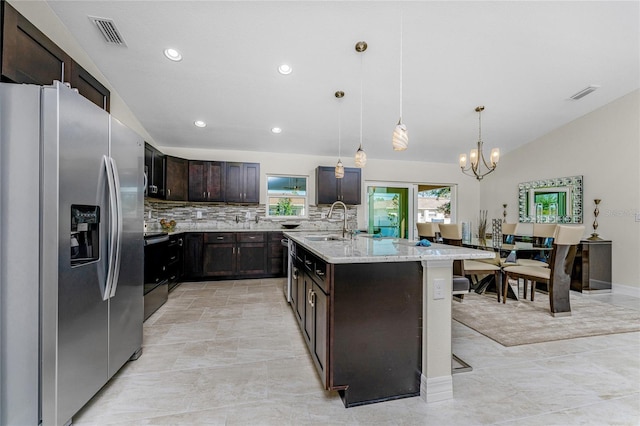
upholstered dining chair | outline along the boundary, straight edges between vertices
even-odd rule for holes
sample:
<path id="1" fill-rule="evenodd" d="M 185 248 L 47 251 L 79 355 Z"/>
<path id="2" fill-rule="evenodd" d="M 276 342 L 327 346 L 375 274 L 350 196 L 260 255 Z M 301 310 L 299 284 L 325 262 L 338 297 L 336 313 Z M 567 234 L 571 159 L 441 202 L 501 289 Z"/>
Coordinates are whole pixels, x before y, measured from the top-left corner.
<path id="1" fill-rule="evenodd" d="M 439 232 L 438 223 L 429 222 L 425 223 L 416 223 L 419 239 L 426 239 L 432 242 L 436 242 L 436 233 Z"/>
<path id="2" fill-rule="evenodd" d="M 461 275 L 467 277 L 476 277 L 475 287 L 479 284 L 478 276 L 494 275 L 495 280 L 497 299 L 499 303 L 501 296 L 501 268 L 499 265 L 499 260 L 498 253 L 496 253 L 495 263 L 484 262 L 477 260 L 472 260 L 454 261 L 454 275 Z M 462 231 L 461 224 L 443 224 L 439 224 L 440 234 L 445 244 L 458 246 L 462 246 Z"/>
<path id="3" fill-rule="evenodd" d="M 552 316 L 571 316 L 569 294 L 571 279 L 571 272 L 578 244 L 583 236 L 585 227 L 581 226 L 557 225 L 555 232 L 549 268 L 534 266 L 511 266 L 503 268 L 503 303 L 506 303 L 506 297 L 509 279 L 523 280 L 526 289 L 528 281 L 532 281 L 531 300 L 534 301 L 535 289 L 538 282 L 547 284 L 549 290 L 550 310 Z"/>
<path id="4" fill-rule="evenodd" d="M 546 239 L 553 239 L 555 232 L 556 228 L 556 224 L 547 224 L 533 223 L 533 231 L 532 235 L 534 239 L 535 244 L 542 245 Z M 518 266 L 532 266 L 549 267 L 549 263 L 545 261 L 536 259 L 518 259 Z M 525 296 L 526 299 L 526 293 Z"/>
<path id="5" fill-rule="evenodd" d="M 503 223 L 502 226 L 503 243 L 512 244 L 513 244 L 515 232 L 516 231 L 517 223 Z"/>

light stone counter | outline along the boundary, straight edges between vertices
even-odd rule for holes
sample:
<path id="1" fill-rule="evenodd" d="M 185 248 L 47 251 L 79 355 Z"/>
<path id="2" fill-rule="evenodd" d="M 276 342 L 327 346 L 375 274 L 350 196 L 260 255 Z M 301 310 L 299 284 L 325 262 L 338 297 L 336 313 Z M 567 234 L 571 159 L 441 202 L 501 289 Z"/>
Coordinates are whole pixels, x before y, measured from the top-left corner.
<path id="1" fill-rule="evenodd" d="M 343 263 L 403 262 L 412 261 L 474 259 L 490 258 L 494 256 L 492 252 L 434 243 L 429 247 L 416 246 L 417 241 L 389 237 L 375 238 L 369 235 L 358 234 L 352 238 L 347 237 L 343 240 L 317 241 L 307 238 L 328 235 L 341 237 L 340 233 L 307 233 L 300 231 L 285 231 L 284 235 L 306 248 L 328 263 L 338 264 Z"/>
<path id="2" fill-rule="evenodd" d="M 416 241 L 394 238 L 375 238 L 363 235 L 357 235 L 352 239 L 323 241 L 316 241 L 306 238 L 314 234 L 295 232 L 285 232 L 286 236 L 315 254 L 327 262 L 336 264 L 359 263 L 412 262 L 419 261 L 423 267 L 422 282 L 423 297 L 422 306 L 422 370 L 420 388 L 420 398 L 429 403 L 453 399 L 451 334 L 452 272 L 454 260 L 490 258 L 494 256 L 493 252 L 439 244 L 433 244 L 429 247 L 416 246 Z M 341 237 L 341 232 L 331 234 Z M 390 287 L 395 283 L 389 282 Z"/>

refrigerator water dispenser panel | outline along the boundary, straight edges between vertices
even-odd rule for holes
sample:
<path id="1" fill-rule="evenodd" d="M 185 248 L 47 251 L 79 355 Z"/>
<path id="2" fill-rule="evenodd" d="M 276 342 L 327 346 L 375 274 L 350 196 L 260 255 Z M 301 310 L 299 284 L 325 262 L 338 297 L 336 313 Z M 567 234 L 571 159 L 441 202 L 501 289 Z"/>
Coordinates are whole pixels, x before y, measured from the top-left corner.
<path id="1" fill-rule="evenodd" d="M 97 261 L 99 257 L 100 237 L 99 229 L 100 219 L 100 207 L 88 205 L 71 205 L 71 225 L 70 240 L 71 266 L 77 266 L 92 262 Z"/>

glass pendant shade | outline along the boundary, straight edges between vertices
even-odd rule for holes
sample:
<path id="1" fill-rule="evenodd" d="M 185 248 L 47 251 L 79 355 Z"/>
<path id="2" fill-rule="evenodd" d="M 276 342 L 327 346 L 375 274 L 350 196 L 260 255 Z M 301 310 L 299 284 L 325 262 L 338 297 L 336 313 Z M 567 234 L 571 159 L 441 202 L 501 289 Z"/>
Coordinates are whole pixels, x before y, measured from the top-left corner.
<path id="1" fill-rule="evenodd" d="M 408 147 L 408 134 L 406 126 L 402 123 L 401 118 L 394 130 L 392 138 L 392 142 L 393 150 L 398 151 L 405 151 Z"/>
<path id="2" fill-rule="evenodd" d="M 499 148 L 494 148 L 491 150 L 490 159 L 492 166 L 497 165 L 498 161 L 499 163 L 500 152 Z"/>
<path id="3" fill-rule="evenodd" d="M 343 164 L 340 159 L 339 159 L 335 167 L 335 177 L 338 179 L 340 179 L 344 177 L 344 168 Z"/>
<path id="4" fill-rule="evenodd" d="M 459 159 L 459 164 L 461 168 L 465 168 L 467 164 L 467 155 L 465 154 L 460 154 Z"/>
<path id="5" fill-rule="evenodd" d="M 470 161 L 473 166 L 476 166 L 478 163 L 478 150 L 476 149 L 472 149 L 470 152 Z"/>
<path id="6" fill-rule="evenodd" d="M 362 146 L 360 145 L 355 155 L 355 164 L 356 166 L 361 168 L 365 166 L 367 161 L 367 157 L 365 152 L 366 151 L 362 150 Z"/>

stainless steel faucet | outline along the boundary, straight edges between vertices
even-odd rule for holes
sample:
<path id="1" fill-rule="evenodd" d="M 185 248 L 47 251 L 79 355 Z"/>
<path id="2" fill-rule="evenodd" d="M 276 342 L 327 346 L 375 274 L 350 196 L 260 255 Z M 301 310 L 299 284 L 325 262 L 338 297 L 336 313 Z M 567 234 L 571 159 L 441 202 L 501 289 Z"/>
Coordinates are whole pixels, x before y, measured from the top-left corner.
<path id="1" fill-rule="evenodd" d="M 343 222 L 342 237 L 344 238 L 346 233 L 348 232 L 347 227 L 347 206 L 341 201 L 335 201 L 331 206 L 327 218 L 331 218 L 333 212 L 334 206 L 338 205 L 342 206 L 344 210 Z"/>

